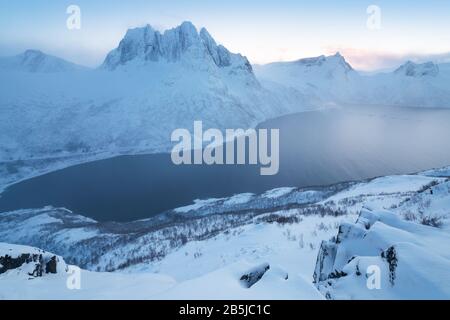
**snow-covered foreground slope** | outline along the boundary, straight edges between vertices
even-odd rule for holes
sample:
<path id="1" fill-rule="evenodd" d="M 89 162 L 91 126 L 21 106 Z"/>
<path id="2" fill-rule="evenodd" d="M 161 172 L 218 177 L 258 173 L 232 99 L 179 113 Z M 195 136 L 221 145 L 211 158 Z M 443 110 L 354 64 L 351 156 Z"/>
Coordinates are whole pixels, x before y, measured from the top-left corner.
<path id="1" fill-rule="evenodd" d="M 179 283 L 169 276 L 148 273 L 128 274 L 95 272 L 73 269 L 77 273 L 72 273 L 70 266 L 66 266 L 61 257 L 58 272 L 35 276 L 31 275 L 28 270 L 34 268 L 34 263 L 25 263 L 19 267 L 0 274 L 0 299 L 131 299 L 230 299 L 231 296 L 235 299 L 324 299 L 310 282 L 299 276 L 287 277 L 286 273 L 281 269 L 270 267 L 266 270 L 267 265 L 254 265 L 244 262 L 236 263 L 203 276 L 192 280 Z M 11 245 L 0 242 L 0 259 L 5 253 L 15 256 L 32 253 L 41 253 L 42 251 L 32 247 Z M 264 272 L 262 279 L 248 287 L 248 276 L 260 272 Z M 199 289 L 193 291 L 193 287 Z"/>
<path id="2" fill-rule="evenodd" d="M 450 237 L 448 226 L 443 230 L 433 227 L 405 221 L 399 216 L 390 212 L 363 210 L 355 224 L 342 224 L 336 238 L 332 241 L 322 243 L 315 274 L 315 279 L 320 290 L 327 298 L 336 299 L 450 299 L 450 253 L 449 249 Z M 379 280 L 373 280 L 369 278 L 375 272 L 379 272 Z"/>
<path id="3" fill-rule="evenodd" d="M 383 177 L 364 182 L 342 184 L 318 190 L 287 188 L 277 189 L 258 195 L 245 194 L 223 199 L 196 202 L 193 206 L 173 210 L 153 219 L 126 223 L 100 223 L 61 209 L 49 208 L 0 213 L 0 241 L 30 245 L 54 252 L 70 263 L 89 270 L 81 272 L 81 290 L 70 290 L 66 288 L 67 273 L 45 274 L 42 278 L 31 280 L 11 269 L 0 276 L 0 296 L 4 298 L 32 298 L 99 298 L 180 299 L 184 298 L 205 299 L 297 299 L 342 298 L 346 299 L 371 298 L 405 299 L 412 298 L 450 298 L 448 282 L 450 257 L 447 249 L 450 244 L 450 184 L 443 168 L 416 175 Z M 381 271 L 381 289 L 374 291 L 366 286 L 366 267 L 376 263 Z M 333 248 L 337 254 L 325 258 L 323 247 Z M 395 250 L 396 264 L 393 268 L 392 251 Z"/>

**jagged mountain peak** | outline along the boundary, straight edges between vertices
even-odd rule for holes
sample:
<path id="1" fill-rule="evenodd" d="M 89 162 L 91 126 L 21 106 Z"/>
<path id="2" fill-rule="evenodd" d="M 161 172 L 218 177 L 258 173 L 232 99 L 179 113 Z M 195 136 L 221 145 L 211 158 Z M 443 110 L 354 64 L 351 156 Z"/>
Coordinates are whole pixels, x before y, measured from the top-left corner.
<path id="1" fill-rule="evenodd" d="M 292 63 L 305 67 L 319 67 L 325 65 L 332 67 L 336 67 L 339 66 L 343 67 L 345 71 L 350 71 L 354 69 L 351 66 L 338 51 L 336 54 L 328 56 L 322 55 L 316 57 L 304 58 L 295 61 Z M 273 63 L 275 64 L 279 64 L 281 63 Z M 282 61 L 281 64 L 284 64 Z"/>
<path id="2" fill-rule="evenodd" d="M 172 62 L 178 62 L 184 58 L 191 62 L 195 61 L 205 64 L 212 63 L 219 68 L 232 66 L 241 68 L 242 67 L 251 73 L 252 69 L 246 58 L 238 54 L 234 54 L 230 52 L 222 45 L 217 45 L 217 43 L 205 28 L 201 28 L 199 32 L 192 22 L 186 21 L 176 27 L 162 32 L 157 31 L 149 25 L 138 28 L 129 29 L 117 48 L 110 52 L 103 63 L 102 67 L 109 70 L 114 70 L 120 66 L 124 66 L 135 61 L 140 64 L 159 61 Z"/>
<path id="3" fill-rule="evenodd" d="M 397 69 L 393 73 L 398 74 L 410 77 L 416 77 L 431 76 L 436 77 L 439 73 L 439 69 L 438 65 L 434 64 L 433 62 L 419 63 L 415 63 L 411 61 L 408 61 L 402 65 Z"/>
<path id="4" fill-rule="evenodd" d="M 134 41 L 139 41 L 146 37 L 150 34 L 156 31 L 152 28 L 150 24 L 144 25 L 146 26 L 133 28 L 128 29 L 123 39 L 123 40 Z"/>
<path id="5" fill-rule="evenodd" d="M 339 53 L 341 52 L 336 52 L 334 55 L 326 57 L 326 60 L 332 62 L 333 62 L 343 67 L 347 71 L 352 71 L 353 69 L 351 65 L 347 62 L 344 56 Z"/>

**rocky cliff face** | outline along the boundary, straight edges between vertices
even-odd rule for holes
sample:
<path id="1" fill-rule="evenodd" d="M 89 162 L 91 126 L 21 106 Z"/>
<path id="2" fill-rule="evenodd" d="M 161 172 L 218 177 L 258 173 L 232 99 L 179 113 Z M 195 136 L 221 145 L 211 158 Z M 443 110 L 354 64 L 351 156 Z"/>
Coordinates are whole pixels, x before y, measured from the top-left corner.
<path id="1" fill-rule="evenodd" d="M 223 68 L 229 67 L 243 70 L 252 74 L 252 68 L 247 59 L 239 54 L 234 54 L 230 52 L 222 45 L 218 45 L 205 28 L 202 28 L 199 33 L 191 22 L 184 22 L 179 26 L 161 33 L 153 29 L 150 25 L 140 28 L 136 28 L 128 30 L 125 36 L 121 41 L 118 48 L 110 52 L 103 63 L 102 68 L 109 70 L 114 70 L 119 67 L 129 64 L 145 64 L 159 61 L 172 63 L 181 62 L 192 64 L 201 64 Z"/>
<path id="2" fill-rule="evenodd" d="M 61 273 L 65 271 L 67 267 L 63 259 L 56 255 L 47 252 L 43 250 L 32 247 L 0 243 L 0 274 L 1 274 L 14 270 L 20 273 L 22 273 L 31 277 L 41 277 L 47 274 L 52 274 Z"/>

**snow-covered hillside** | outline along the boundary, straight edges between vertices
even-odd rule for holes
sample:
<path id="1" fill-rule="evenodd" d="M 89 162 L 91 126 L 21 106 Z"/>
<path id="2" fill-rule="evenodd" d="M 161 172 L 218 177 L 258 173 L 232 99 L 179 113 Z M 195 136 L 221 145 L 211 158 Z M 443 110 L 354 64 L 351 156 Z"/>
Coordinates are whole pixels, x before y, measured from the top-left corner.
<path id="1" fill-rule="evenodd" d="M 450 299 L 450 254 L 449 250 L 450 234 L 447 226 L 446 230 L 441 230 L 436 227 L 404 221 L 400 216 L 387 211 L 372 211 L 364 209 L 355 224 L 342 224 L 336 237 L 331 241 L 322 243 L 315 271 L 315 280 L 320 291 L 329 299 Z M 381 272 L 377 287 L 375 279 L 372 286 L 367 284 L 375 266 Z"/>
<path id="2" fill-rule="evenodd" d="M 23 53 L 12 57 L 0 57 L 0 70 L 3 72 L 14 72 L 37 73 L 56 73 L 78 71 L 87 70 L 87 68 L 69 62 L 54 56 L 48 55 L 38 50 L 27 50 Z"/>
<path id="3" fill-rule="evenodd" d="M 351 67 L 339 52 L 332 56 L 322 56 L 311 58 L 306 58 L 291 62 L 277 62 L 264 65 L 258 65 L 254 66 L 255 73 L 258 78 L 264 81 L 274 82 L 287 87 L 293 88 L 307 95 L 310 100 L 317 104 L 330 105 L 336 105 L 348 101 L 354 94 L 359 77 L 358 73 Z"/>
<path id="4" fill-rule="evenodd" d="M 33 276 L 29 270 L 34 270 L 38 264 L 33 262 L 27 263 L 0 273 L 0 300 L 7 299 L 37 299 L 41 300 L 52 299 L 143 299 L 224 299 L 232 297 L 236 299 L 324 299 L 310 282 L 299 276 L 293 276 L 289 278 L 283 270 L 266 264 L 256 265 L 244 262 L 236 263 L 203 276 L 189 281 L 179 282 L 169 276 L 147 273 L 128 274 L 93 272 L 74 268 L 72 272 L 59 256 L 58 271 L 37 276 Z M 35 255 L 50 254 L 34 247 L 12 245 L 0 242 L 0 259 L 12 256 Z M 192 292 L 194 286 L 198 291 Z"/>
<path id="5" fill-rule="evenodd" d="M 369 77 L 362 77 L 361 93 L 363 96 L 357 98 L 356 102 L 363 102 L 375 104 L 404 106 L 413 107 L 425 107 L 450 108 L 450 73 L 446 65 L 438 65 L 431 62 L 419 64 L 409 61 L 391 73 L 382 73 Z"/>
<path id="6" fill-rule="evenodd" d="M 293 62 L 278 62 L 265 65 L 255 66 L 255 73 L 258 79 L 275 83 L 294 88 L 305 94 L 316 103 L 336 105 L 357 104 L 414 107 L 431 107 L 446 108 L 450 107 L 450 71 L 447 64 L 438 65 L 431 62 L 419 64 L 409 61 L 392 72 L 372 74 L 361 74 L 354 70 L 345 60 L 343 56 L 338 53 L 332 56 L 301 59 Z"/>
<path id="7" fill-rule="evenodd" d="M 382 177 L 357 183 L 346 183 L 319 189 L 280 188 L 257 195 L 249 194 L 236 195 L 229 198 L 198 201 L 193 206 L 175 209 L 151 219 L 125 223 L 100 223 L 63 209 L 47 208 L 0 213 L 0 241 L 34 246 L 57 253 L 70 263 L 91 271 L 82 271 L 82 291 L 68 290 L 64 287 L 67 276 L 63 274 L 49 275 L 32 284 L 10 270 L 0 276 L 1 281 L 32 298 L 37 296 L 38 290 L 51 282 L 55 289 L 46 291 L 44 298 L 133 298 L 163 299 L 168 298 L 251 299 L 386 298 L 450 298 L 448 283 L 450 257 L 447 249 L 450 243 L 450 185 L 447 167 L 414 175 Z M 381 289 L 374 291 L 367 288 L 364 268 L 377 263 L 381 270 Z M 4 298 L 18 297 L 2 285 L 0 294 Z M 324 259 L 324 247 L 336 249 L 337 255 Z M 392 252 L 395 252 L 397 266 L 392 265 Z"/>

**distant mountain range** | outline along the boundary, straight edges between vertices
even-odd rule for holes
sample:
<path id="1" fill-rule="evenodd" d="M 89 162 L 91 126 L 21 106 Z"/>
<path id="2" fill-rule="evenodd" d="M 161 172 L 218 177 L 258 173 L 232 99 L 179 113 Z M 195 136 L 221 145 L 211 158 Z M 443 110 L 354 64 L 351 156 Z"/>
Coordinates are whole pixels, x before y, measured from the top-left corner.
<path id="1" fill-rule="evenodd" d="M 179 26 L 161 33 L 148 26 L 128 30 L 116 49 L 109 53 L 101 66 L 95 69 L 85 68 L 35 50 L 29 50 L 15 57 L 0 58 L 0 96 L 0 116 L 7 121 L 0 127 L 0 161 L 75 155 L 104 152 L 113 154 L 168 151 L 171 147 L 170 134 L 175 128 L 191 128 L 194 120 L 203 120 L 205 127 L 228 128 L 249 128 L 266 119 L 295 112 L 330 106 L 353 104 L 388 105 L 422 107 L 450 107 L 450 66 L 446 65 L 405 63 L 394 72 L 365 76 L 354 70 L 342 55 L 323 56 L 290 62 L 279 62 L 253 67 L 243 55 L 232 53 L 216 42 L 206 29 L 197 30 L 191 22 L 184 22 Z"/>
<path id="2" fill-rule="evenodd" d="M 333 56 L 301 59 L 293 62 L 278 62 L 265 65 L 255 66 L 255 73 L 258 79 L 279 83 L 285 86 L 294 88 L 305 94 L 312 96 L 323 103 L 338 104 L 359 104 L 416 107 L 433 107 L 446 108 L 450 107 L 450 64 L 444 64 L 438 65 L 431 62 L 419 64 L 408 61 L 393 72 L 368 75 L 360 74 L 349 65 L 343 56 L 338 53 Z"/>

